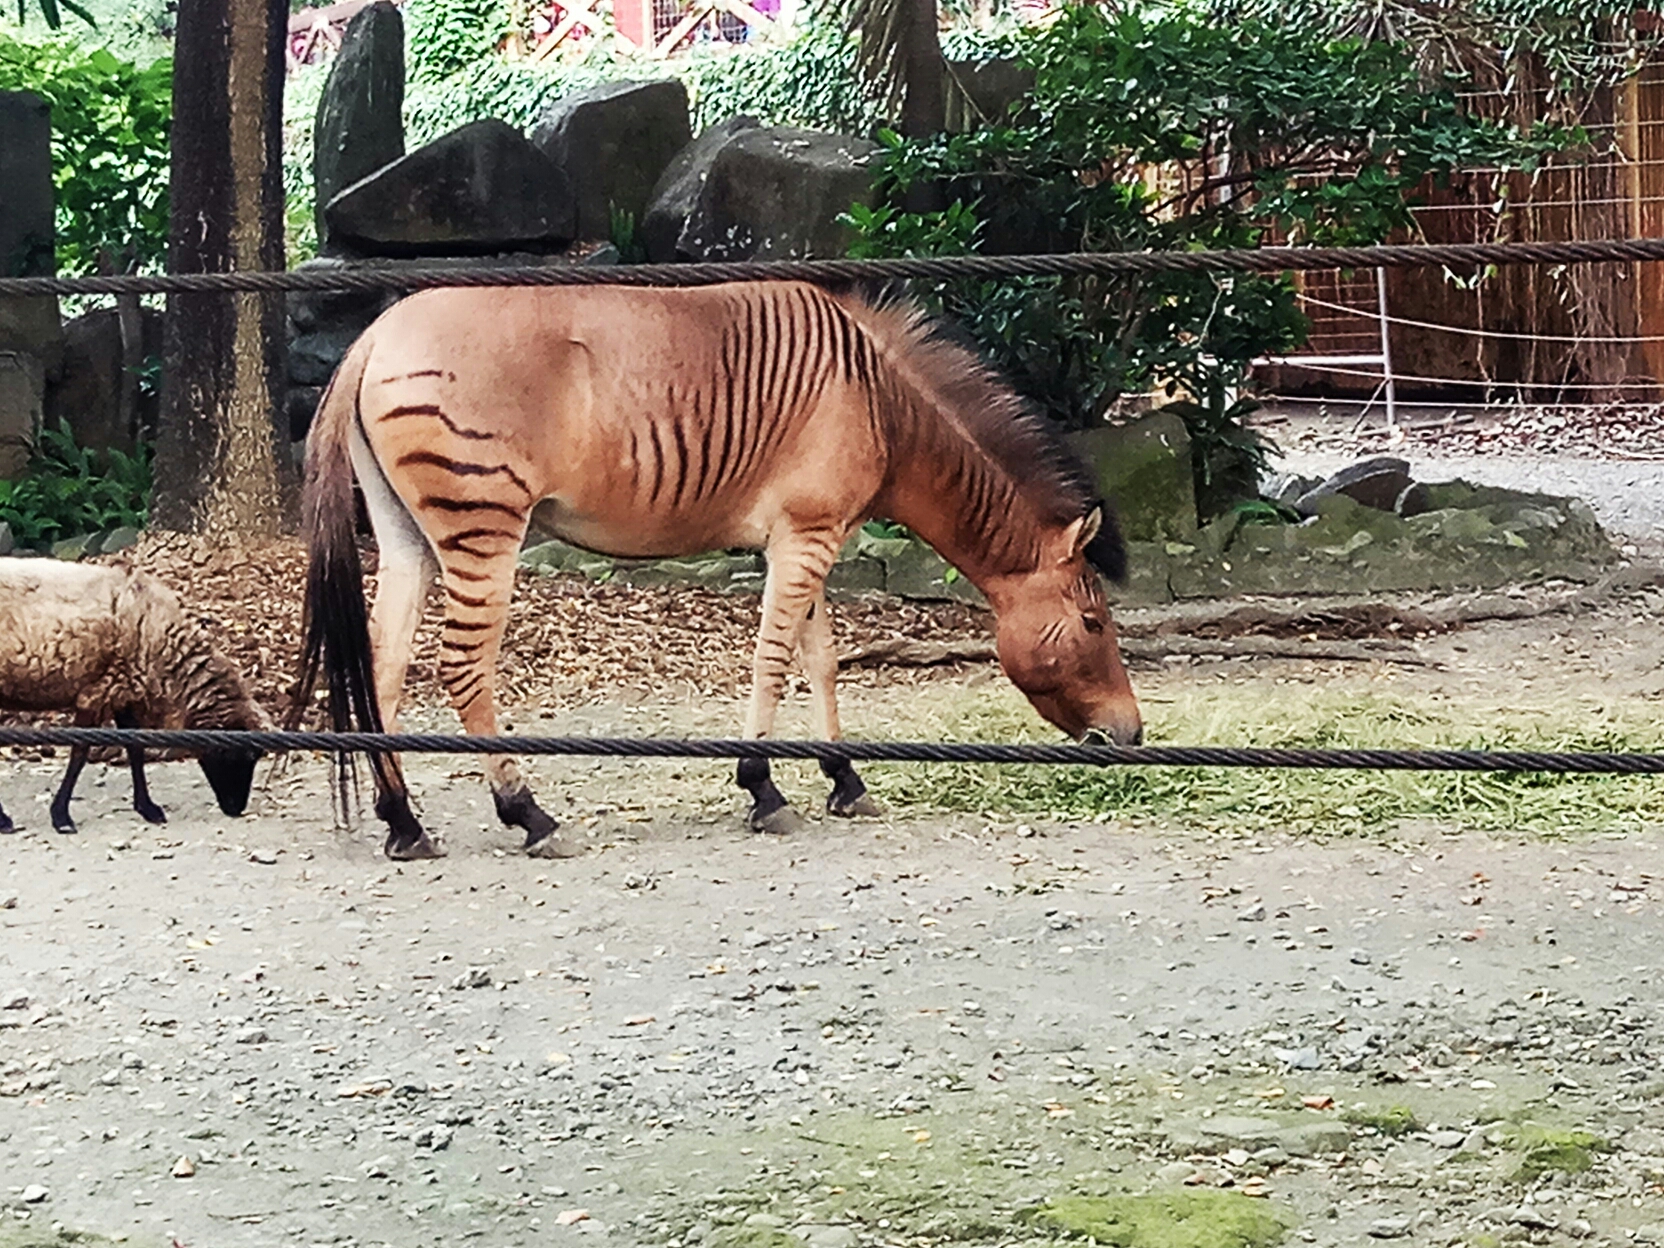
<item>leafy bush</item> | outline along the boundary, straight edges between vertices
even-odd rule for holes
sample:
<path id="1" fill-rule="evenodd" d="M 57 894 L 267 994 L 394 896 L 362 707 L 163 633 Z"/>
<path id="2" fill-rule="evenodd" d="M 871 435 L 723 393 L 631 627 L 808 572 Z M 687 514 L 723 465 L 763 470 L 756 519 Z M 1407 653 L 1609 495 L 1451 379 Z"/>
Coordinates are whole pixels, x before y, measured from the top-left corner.
<path id="1" fill-rule="evenodd" d="M 1409 206 L 1422 180 L 1470 167 L 1522 167 L 1581 138 L 1567 131 L 1528 135 L 1461 112 L 1453 82 L 1423 83 L 1405 50 L 1383 43 L 1324 40 L 1254 19 L 1227 26 L 1181 10 L 1157 15 L 1077 7 L 1019 40 L 1037 81 L 1028 109 L 1008 123 L 922 143 L 884 134 L 879 206 L 849 212 L 858 256 L 1248 247 L 1282 239 L 1331 244 L 1376 242 L 1410 223 Z M 1253 358 L 1297 347 L 1308 330 L 1286 276 L 1157 274 L 1139 277 L 919 284 L 926 300 L 962 323 L 1023 389 L 1058 419 L 1077 428 L 1095 423 L 1118 396 L 1160 385 L 1189 395 L 1180 409 L 1194 439 L 1200 502 L 1211 514 L 1252 488 L 1267 448 L 1240 423 L 1250 404 L 1234 397 Z M 898 207 L 910 187 L 940 183 L 951 203 L 944 212 L 906 213 Z"/>
<path id="2" fill-rule="evenodd" d="M 42 429 L 29 470 L 16 481 L 0 480 L 0 521 L 8 524 L 19 546 L 37 548 L 67 537 L 106 531 L 121 526 L 143 527 L 147 517 L 152 484 L 150 447 L 142 446 L 135 457 L 114 449 L 102 455 L 78 446 L 66 421 L 56 429 Z"/>
<path id="3" fill-rule="evenodd" d="M 171 116 L 171 62 L 162 59 L 142 68 L 101 49 L 86 50 L 63 38 L 28 44 L 0 31 L 0 90 L 30 90 L 44 97 L 52 108 L 58 270 L 69 275 L 95 272 L 104 260 L 118 267 L 158 268 L 167 250 L 169 139 Z"/>
<path id="4" fill-rule="evenodd" d="M 437 82 L 447 79 L 492 53 L 508 28 L 508 10 L 504 0 L 412 0 L 405 9 L 408 32 L 407 42 L 409 73 L 412 81 Z"/>

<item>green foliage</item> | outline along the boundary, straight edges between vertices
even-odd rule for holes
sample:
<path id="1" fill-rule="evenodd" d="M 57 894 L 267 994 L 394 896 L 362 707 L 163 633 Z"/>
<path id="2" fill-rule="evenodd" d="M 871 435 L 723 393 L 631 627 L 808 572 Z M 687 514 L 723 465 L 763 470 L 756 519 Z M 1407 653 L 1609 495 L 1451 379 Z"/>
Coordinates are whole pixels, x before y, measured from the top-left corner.
<path id="1" fill-rule="evenodd" d="M 1369 1107 L 1344 1109 L 1339 1117 L 1348 1124 L 1372 1129 L 1379 1135 L 1397 1138 L 1422 1129 L 1422 1125 L 1411 1108 L 1403 1105 L 1394 1105 L 1383 1108 Z"/>
<path id="2" fill-rule="evenodd" d="M 884 132 L 879 207 L 849 212 L 858 256 L 1248 247 L 1282 239 L 1315 244 L 1369 244 L 1410 223 L 1409 207 L 1422 180 L 1473 167 L 1531 168 L 1545 154 L 1581 140 L 1573 131 L 1525 134 L 1462 112 L 1453 82 L 1424 83 L 1405 50 L 1381 42 L 1327 40 L 1254 19 L 1227 26 L 1181 9 L 1156 15 L 1091 8 L 1066 9 L 1056 22 L 1021 36 L 1021 50 L 1037 74 L 1031 106 L 1011 124 L 914 143 Z M 1119 395 L 1159 385 L 1190 396 L 1180 411 L 1191 428 L 1201 495 L 1216 509 L 1253 478 L 1267 448 L 1240 425 L 1248 406 L 1232 398 L 1254 357 L 1290 351 L 1308 331 L 1286 276 L 1159 274 L 1133 278 L 935 283 L 920 292 L 929 303 L 962 323 L 1025 392 L 1070 426 L 1089 427 Z M 951 204 L 944 212 L 916 214 L 899 209 L 909 188 L 932 182 L 944 187 Z"/>
<path id="3" fill-rule="evenodd" d="M 62 11 L 68 11 L 90 25 L 96 25 L 95 19 L 86 7 L 77 0 L 32 0 L 17 0 L 18 21 L 20 25 L 27 23 L 31 10 L 37 8 L 47 25 L 54 31 L 62 27 Z"/>
<path id="4" fill-rule="evenodd" d="M 87 50 L 65 39 L 28 44 L 0 32 L 0 90 L 31 90 L 49 101 L 52 111 L 58 270 L 71 275 L 96 271 L 105 256 L 118 266 L 158 267 L 165 255 L 168 223 L 169 134 L 171 119 L 171 63 L 163 59 L 141 68 L 102 49 Z"/>
<path id="5" fill-rule="evenodd" d="M 417 82 L 439 82 L 449 78 L 492 54 L 509 27 L 509 14 L 504 0 L 413 0 L 405 7 L 409 72 L 411 80 Z"/>
<path id="6" fill-rule="evenodd" d="M 766 125 L 786 125 L 856 134 L 868 134 L 880 117 L 876 99 L 855 70 L 855 40 L 837 26 L 811 22 L 789 42 L 737 52 L 698 51 L 676 59 L 669 66 L 688 86 L 696 131 L 738 115 L 751 115 Z"/>
<path id="7" fill-rule="evenodd" d="M 142 527 L 146 521 L 152 484 L 150 447 L 142 446 L 136 457 L 114 450 L 102 455 L 78 446 L 66 421 L 56 429 L 42 429 L 29 470 L 18 481 L 0 481 L 0 521 L 8 524 L 19 546 L 38 548 L 62 538 L 105 531 L 122 526 Z"/>

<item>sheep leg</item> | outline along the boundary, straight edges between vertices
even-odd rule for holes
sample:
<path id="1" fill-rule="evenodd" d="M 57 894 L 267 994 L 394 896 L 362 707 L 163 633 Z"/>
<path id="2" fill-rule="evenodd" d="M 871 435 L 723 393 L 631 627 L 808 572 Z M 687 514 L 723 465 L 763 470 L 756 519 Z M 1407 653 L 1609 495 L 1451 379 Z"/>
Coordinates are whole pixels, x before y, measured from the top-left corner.
<path id="1" fill-rule="evenodd" d="M 76 746 L 71 749 L 70 762 L 63 781 L 49 808 L 54 829 L 61 834 L 75 834 L 78 830 L 70 815 L 69 805 L 75 786 L 88 758 L 88 748 L 83 746 Z"/>
<path id="2" fill-rule="evenodd" d="M 128 746 L 127 753 L 132 778 L 134 810 L 147 822 L 153 824 L 165 824 L 167 820 L 166 814 L 150 797 L 144 769 L 144 755 L 141 747 Z M 115 721 L 118 728 L 133 729 L 141 727 L 132 711 L 125 710 L 116 712 Z"/>

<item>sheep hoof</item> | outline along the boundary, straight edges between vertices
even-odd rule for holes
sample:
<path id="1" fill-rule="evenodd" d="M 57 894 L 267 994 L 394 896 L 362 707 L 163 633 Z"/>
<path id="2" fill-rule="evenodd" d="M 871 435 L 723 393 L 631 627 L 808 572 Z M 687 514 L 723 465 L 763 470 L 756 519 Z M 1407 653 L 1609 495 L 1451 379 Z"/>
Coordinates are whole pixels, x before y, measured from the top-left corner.
<path id="1" fill-rule="evenodd" d="M 155 825 L 165 824 L 168 820 L 164 810 L 153 803 L 145 805 L 136 805 L 134 810 L 148 823 Z"/>

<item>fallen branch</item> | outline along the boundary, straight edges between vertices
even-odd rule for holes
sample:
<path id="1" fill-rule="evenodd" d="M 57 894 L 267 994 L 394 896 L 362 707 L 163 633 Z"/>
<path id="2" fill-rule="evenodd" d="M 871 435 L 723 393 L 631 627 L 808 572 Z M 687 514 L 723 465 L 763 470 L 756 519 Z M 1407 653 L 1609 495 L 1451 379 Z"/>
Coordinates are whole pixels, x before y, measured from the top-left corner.
<path id="1" fill-rule="evenodd" d="M 1332 641 L 1271 637 L 1214 638 L 1162 635 L 1121 639 L 1122 656 L 1143 660 L 1159 660 L 1172 656 L 1233 658 L 1248 657 L 1365 662 L 1382 661 L 1411 665 L 1432 665 L 1430 661 L 1404 643 L 1384 640 Z M 867 644 L 840 657 L 840 666 L 874 665 L 930 666 L 956 662 L 981 662 L 997 658 L 994 642 L 984 639 L 920 642 L 898 638 Z"/>

